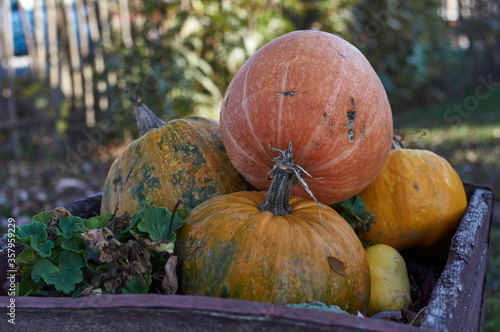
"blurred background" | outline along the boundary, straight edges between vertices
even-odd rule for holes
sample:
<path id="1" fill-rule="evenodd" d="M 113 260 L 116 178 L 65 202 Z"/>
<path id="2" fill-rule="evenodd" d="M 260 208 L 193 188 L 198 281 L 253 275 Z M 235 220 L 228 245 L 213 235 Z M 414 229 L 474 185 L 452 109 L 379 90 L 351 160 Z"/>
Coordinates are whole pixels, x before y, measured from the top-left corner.
<path id="1" fill-rule="evenodd" d="M 221 101 L 232 77 L 247 58 L 268 41 L 293 30 L 314 29 L 338 34 L 359 48 L 376 70 L 386 89 L 392 106 L 395 129 L 404 135 L 408 147 L 429 149 L 446 158 L 459 173 L 463 181 L 493 187 L 500 197 L 500 0 L 319 1 L 315 0 L 236 0 L 230 1 L 174 0 L 152 1 L 126 0 L 0 0 L 0 216 L 4 228 L 9 217 L 15 217 L 18 225 L 30 221 L 33 215 L 100 191 L 111 162 L 138 133 L 127 90 L 135 87 L 145 103 L 165 121 L 193 114 L 218 119 Z M 496 216 L 491 234 L 493 244 L 488 279 L 488 314 L 485 330 L 500 330 L 500 244 L 500 221 Z"/>

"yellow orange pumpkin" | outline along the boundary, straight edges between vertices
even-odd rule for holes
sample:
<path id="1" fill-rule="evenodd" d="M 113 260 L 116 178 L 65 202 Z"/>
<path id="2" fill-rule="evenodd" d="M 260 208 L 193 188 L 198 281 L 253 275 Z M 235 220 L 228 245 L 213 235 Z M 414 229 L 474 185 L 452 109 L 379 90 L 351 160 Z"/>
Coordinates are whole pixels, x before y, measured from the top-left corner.
<path id="1" fill-rule="evenodd" d="M 370 291 L 370 274 L 365 252 L 358 238 L 348 223 L 330 207 L 322 204 L 321 211 L 316 203 L 296 196 L 289 198 L 290 190 L 294 174 L 284 170 L 285 166 L 276 170 L 271 187 L 266 196 L 266 192 L 240 192 L 212 198 L 200 204 L 189 213 L 177 239 L 178 244 L 181 248 L 181 292 L 185 294 L 234 298 L 282 304 L 320 301 L 326 304 L 334 304 L 349 312 L 366 312 Z M 273 208 L 280 204 L 288 205 L 280 208 Z"/>
<path id="2" fill-rule="evenodd" d="M 390 152 L 389 157 L 384 167 L 375 180 L 366 188 L 360 194 L 365 203 L 367 211 L 375 213 L 375 222 L 369 232 L 360 230 L 363 241 L 370 242 L 378 241 L 391 246 L 398 250 L 418 247 L 423 248 L 430 248 L 440 246 L 447 246 L 467 206 L 467 201 L 464 188 L 459 176 L 449 163 L 443 158 L 428 150 L 408 149 L 395 149 Z"/>
<path id="3" fill-rule="evenodd" d="M 258 208 L 265 198 L 265 192 L 238 192 L 210 199 L 192 210 L 182 228 L 177 241 L 182 247 L 182 283 L 181 290 L 185 294 L 235 298 L 282 304 L 320 301 L 327 304 L 334 304 L 349 312 L 365 311 L 369 296 L 369 270 L 363 247 L 350 225 L 331 208 L 323 206 L 321 214 L 324 225 L 321 224 L 318 207 L 315 202 L 294 196 L 289 200 L 293 211 L 285 216 L 275 216 L 268 211 L 260 212 Z M 339 260 L 345 270 L 345 275 L 334 272 L 328 262 L 329 255 Z"/>

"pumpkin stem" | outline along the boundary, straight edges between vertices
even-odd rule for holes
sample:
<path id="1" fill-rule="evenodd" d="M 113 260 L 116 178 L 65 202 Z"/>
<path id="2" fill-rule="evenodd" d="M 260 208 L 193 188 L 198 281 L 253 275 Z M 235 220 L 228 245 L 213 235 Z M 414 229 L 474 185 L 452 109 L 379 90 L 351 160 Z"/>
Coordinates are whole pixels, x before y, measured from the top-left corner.
<path id="1" fill-rule="evenodd" d="M 394 132 L 393 134 L 393 138 L 392 143 L 391 150 L 400 149 L 404 149 L 404 145 L 403 142 L 404 138 L 404 134 L 402 133 L 398 133 Z"/>
<path id="2" fill-rule="evenodd" d="M 143 104 L 141 98 L 137 92 L 138 85 L 130 90 L 130 99 L 132 103 L 136 119 L 140 134 L 142 136 L 152 129 L 156 129 L 161 127 L 165 125 L 165 122 L 159 118 L 152 112 L 150 108 Z"/>
<path id="3" fill-rule="evenodd" d="M 311 177 L 313 177 L 301 167 L 295 164 L 293 160 L 292 146 L 292 142 L 290 141 L 287 149 L 283 151 L 270 146 L 270 149 L 280 153 L 280 155 L 274 158 L 274 166 L 268 174 L 268 178 L 271 173 L 274 173 L 270 187 L 263 202 L 259 207 L 259 212 L 268 211 L 276 215 L 283 216 L 291 213 L 292 211 L 290 204 L 289 204 L 290 192 L 295 180 L 298 180 L 299 182 L 316 203 L 321 210 L 321 206 L 316 199 L 307 184 L 302 178 L 301 173 L 303 173 Z M 320 212 L 320 219 L 321 217 L 321 211 Z"/>
<path id="4" fill-rule="evenodd" d="M 178 199 L 178 200 L 175 205 L 171 213 L 170 223 L 169 226 L 169 230 L 168 234 L 170 234 L 171 233 L 173 228 L 173 224 L 178 207 L 182 202 L 182 199 Z"/>
<path id="5" fill-rule="evenodd" d="M 283 216 L 291 213 L 292 211 L 291 207 L 289 203 L 290 191 L 292 189 L 294 173 L 290 172 L 285 169 L 277 169 L 274 174 L 270 187 L 267 193 L 263 203 L 259 207 L 259 212 L 268 211 L 276 215 Z"/>

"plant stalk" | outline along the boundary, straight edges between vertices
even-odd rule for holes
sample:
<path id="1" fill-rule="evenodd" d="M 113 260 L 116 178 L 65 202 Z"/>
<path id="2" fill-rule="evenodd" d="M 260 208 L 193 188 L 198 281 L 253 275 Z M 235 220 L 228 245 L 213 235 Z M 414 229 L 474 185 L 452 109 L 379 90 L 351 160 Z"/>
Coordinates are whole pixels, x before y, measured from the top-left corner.
<path id="1" fill-rule="evenodd" d="M 297 180 L 320 208 L 319 214 L 321 220 L 321 206 L 314 196 L 308 185 L 303 179 L 301 174 L 305 174 L 312 178 L 312 176 L 301 167 L 293 162 L 292 144 L 291 140 L 286 150 L 280 150 L 270 146 L 271 150 L 281 154 L 273 159 L 274 164 L 272 169 L 268 174 L 268 178 L 271 173 L 274 173 L 270 187 L 263 202 L 259 207 L 259 212 L 268 211 L 279 216 L 284 216 L 291 213 L 292 209 L 289 203 L 290 193 L 291 189 L 295 182 Z"/>
<path id="2" fill-rule="evenodd" d="M 278 169 L 275 173 L 270 186 L 263 203 L 259 207 L 259 211 L 269 211 L 274 215 L 283 216 L 291 213 L 292 209 L 289 203 L 290 193 L 293 183 L 294 173 L 288 171 L 284 169 Z"/>
<path id="3" fill-rule="evenodd" d="M 158 117 L 152 112 L 150 108 L 143 104 L 141 98 L 137 92 L 139 85 L 134 88 L 130 90 L 130 99 L 133 105 L 135 115 L 138 128 L 141 136 L 145 135 L 149 130 L 159 128 L 165 125 L 165 122 Z"/>

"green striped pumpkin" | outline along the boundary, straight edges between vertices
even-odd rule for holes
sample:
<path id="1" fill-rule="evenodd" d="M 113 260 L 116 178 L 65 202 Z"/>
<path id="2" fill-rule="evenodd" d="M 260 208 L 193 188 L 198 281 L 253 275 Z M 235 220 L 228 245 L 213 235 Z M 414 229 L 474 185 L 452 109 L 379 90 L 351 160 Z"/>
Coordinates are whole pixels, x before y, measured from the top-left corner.
<path id="1" fill-rule="evenodd" d="M 164 124 L 161 120 L 151 121 L 154 114 L 148 109 L 140 110 L 142 117 L 137 116 L 136 107 L 136 118 L 143 135 L 128 145 L 122 153 L 114 162 L 110 169 L 104 185 L 101 207 L 101 213 L 112 213 L 118 205 L 117 216 L 126 211 L 131 214 L 138 211 L 142 200 L 151 200 L 153 205 L 167 207 L 171 212 L 178 199 L 182 199 L 183 208 L 190 210 L 204 201 L 212 197 L 242 190 L 244 189 L 244 181 L 230 162 L 222 142 L 219 125 L 216 121 L 198 117 L 177 119 Z M 139 107 L 146 108 L 141 103 Z"/>

